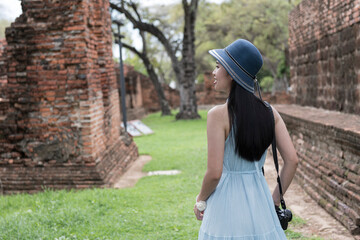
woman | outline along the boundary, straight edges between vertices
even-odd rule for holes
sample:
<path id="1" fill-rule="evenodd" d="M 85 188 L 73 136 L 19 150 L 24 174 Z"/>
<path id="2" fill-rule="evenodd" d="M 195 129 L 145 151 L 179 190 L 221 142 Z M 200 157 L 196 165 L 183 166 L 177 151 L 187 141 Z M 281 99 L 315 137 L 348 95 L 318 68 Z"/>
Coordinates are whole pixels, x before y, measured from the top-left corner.
<path id="1" fill-rule="evenodd" d="M 275 124 L 275 131 L 277 147 L 284 161 L 284 165 L 280 174 L 283 192 L 288 188 L 295 174 L 298 161 L 297 156 L 284 122 L 278 112 L 272 107 L 275 120 L 274 125 L 272 113 L 267 105 L 254 94 L 254 85 L 257 84 L 256 76 L 263 63 L 261 55 L 257 48 L 247 40 L 239 39 L 223 49 L 216 49 L 208 52 L 217 59 L 216 67 L 213 72 L 215 90 L 229 92 L 229 97 L 225 104 L 216 106 L 208 112 L 207 123 L 208 157 L 207 170 L 204 177 L 200 193 L 196 198 L 194 212 L 198 220 L 203 220 L 199 233 L 199 239 L 210 239 L 214 240 L 227 239 L 287 239 L 281 227 L 274 205 L 279 206 L 280 198 L 278 185 L 274 191 L 272 196 L 262 172 L 267 150 L 273 139 Z"/>

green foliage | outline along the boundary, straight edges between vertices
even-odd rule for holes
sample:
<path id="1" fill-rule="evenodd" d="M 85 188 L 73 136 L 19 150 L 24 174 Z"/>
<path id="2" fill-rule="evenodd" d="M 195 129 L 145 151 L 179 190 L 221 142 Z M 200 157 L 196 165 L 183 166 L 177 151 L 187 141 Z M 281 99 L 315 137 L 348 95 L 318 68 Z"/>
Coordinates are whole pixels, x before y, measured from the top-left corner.
<path id="1" fill-rule="evenodd" d="M 177 56 L 180 56 L 181 44 L 183 36 L 183 29 L 184 21 L 182 3 L 172 4 L 159 5 L 149 10 L 149 21 L 158 27 L 163 32 L 166 37 L 172 44 L 174 50 L 178 49 L 177 50 Z M 172 64 L 170 59 L 163 46 L 153 35 L 147 34 L 147 44 L 148 54 L 158 76 L 160 81 L 168 84 L 172 81 L 176 81 L 175 74 L 173 73 Z"/>
<path id="2" fill-rule="evenodd" d="M 11 22 L 7 20 L 3 19 L 1 19 L 0 22 L 0 39 L 6 38 L 5 37 L 5 28 L 10 26 Z"/>
<path id="3" fill-rule="evenodd" d="M 216 48 L 223 48 L 238 38 L 244 38 L 253 42 L 260 50 L 264 57 L 265 63 L 263 67 L 265 75 L 258 78 L 260 79 L 265 76 L 279 77 L 288 72 L 286 65 L 282 66 L 285 57 L 284 52 L 287 44 L 288 34 L 288 14 L 291 9 L 298 4 L 301 0 L 286 1 L 282 0 L 255 0 L 251 1 L 243 0 L 230 0 L 224 1 L 220 4 L 211 3 L 205 0 L 200 0 L 197 15 L 196 30 L 196 54 L 195 58 L 197 66 L 198 78 L 201 82 L 203 72 L 210 71 L 215 67 L 215 60 L 208 54 L 208 50 Z M 177 56 L 180 56 L 183 27 L 184 22 L 182 4 L 178 3 L 176 4 L 160 4 L 149 7 L 141 7 L 140 3 L 138 9 L 144 22 L 149 22 L 160 28 L 168 40 L 173 43 L 174 49 L 177 49 Z M 175 76 L 172 71 L 171 62 L 161 44 L 152 36 L 148 34 L 146 38 L 149 57 L 161 82 L 169 83 L 175 80 Z M 143 73 L 142 61 L 138 59 L 126 50 L 126 58 L 130 58 L 129 63 L 134 65 L 136 69 Z M 134 30 L 130 27 L 122 28 L 129 40 L 134 37 Z M 127 43 L 132 42 L 126 40 Z"/>
<path id="4" fill-rule="evenodd" d="M 147 76 L 148 76 L 147 70 L 146 69 L 141 59 L 135 54 L 129 54 L 129 55 L 126 59 L 125 57 L 124 63 L 125 63 L 134 67 L 134 70 L 139 72 Z"/>
<path id="5" fill-rule="evenodd" d="M 290 77 L 290 69 L 287 63 L 286 62 L 286 57 L 283 55 L 277 67 L 277 75 L 280 77 L 286 75 L 289 79 Z"/>
<path id="6" fill-rule="evenodd" d="M 198 72 L 201 73 L 207 70 L 212 69 L 214 60 L 207 52 L 209 49 L 218 48 L 223 48 L 238 38 L 243 38 L 252 42 L 258 47 L 262 54 L 264 59 L 264 64 L 263 68 L 267 69 L 268 76 L 272 76 L 276 75 L 278 66 L 281 60 L 285 58 L 284 53 L 287 45 L 288 33 L 288 13 L 292 8 L 294 3 L 282 0 L 276 0 L 272 1 L 264 0 L 255 0 L 251 1 L 243 0 L 230 0 L 224 2 L 220 5 L 203 1 L 200 2 L 198 17 L 196 24 L 196 56 L 198 67 Z"/>
<path id="7" fill-rule="evenodd" d="M 267 77 L 262 78 L 260 82 L 260 86 L 261 88 L 264 92 L 268 92 L 272 90 L 271 89 L 273 84 L 274 79 L 270 76 L 265 76 Z"/>
<path id="8" fill-rule="evenodd" d="M 193 209 L 195 197 L 199 192 L 206 167 L 206 111 L 199 111 L 202 118 L 197 120 L 180 120 L 176 121 L 170 116 L 161 117 L 159 113 L 150 115 L 142 121 L 154 130 L 155 134 L 134 138 L 141 154 L 150 154 L 153 159 L 144 167 L 144 171 L 180 169 L 181 174 L 173 176 L 150 176 L 141 178 L 134 188 L 118 189 L 92 189 L 77 191 L 56 191 L 46 190 L 41 193 L 31 195 L 23 194 L 8 196 L 0 196 L 0 239 L 74 239 L 167 239 L 196 239 L 199 228 L 201 223 L 194 218 Z M 286 230 L 288 239 L 310 239 L 290 230 Z"/>
<path id="9" fill-rule="evenodd" d="M 306 221 L 295 215 L 292 220 L 291 223 L 294 225 L 299 227 L 300 225 L 300 227 L 306 224 Z"/>

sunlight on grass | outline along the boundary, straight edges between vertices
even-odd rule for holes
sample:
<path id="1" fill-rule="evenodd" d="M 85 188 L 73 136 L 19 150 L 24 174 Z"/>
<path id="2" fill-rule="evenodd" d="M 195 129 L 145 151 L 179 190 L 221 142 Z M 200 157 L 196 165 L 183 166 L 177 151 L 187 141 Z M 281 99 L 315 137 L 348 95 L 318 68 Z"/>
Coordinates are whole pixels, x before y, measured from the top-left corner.
<path id="1" fill-rule="evenodd" d="M 148 154 L 152 156 L 152 160 L 144 167 L 143 171 L 172 170 L 180 170 L 181 174 L 172 176 L 150 176 L 140 179 L 134 188 L 120 189 L 92 189 L 77 191 L 56 191 L 46 190 L 41 193 L 30 195 L 22 194 L 10 196 L 0 196 L 0 239 L 142 239 L 196 239 L 200 224 L 195 218 L 192 211 L 195 197 L 199 192 L 206 165 L 206 111 L 200 111 L 202 119 L 197 120 L 175 121 L 174 116 L 160 117 L 159 113 L 150 115 L 142 121 L 154 130 L 154 134 L 135 138 L 140 154 Z M 304 238 L 298 233 L 287 230 L 288 239 L 316 239 L 314 238 Z M 303 220 L 295 218 L 293 224 L 301 224 Z"/>

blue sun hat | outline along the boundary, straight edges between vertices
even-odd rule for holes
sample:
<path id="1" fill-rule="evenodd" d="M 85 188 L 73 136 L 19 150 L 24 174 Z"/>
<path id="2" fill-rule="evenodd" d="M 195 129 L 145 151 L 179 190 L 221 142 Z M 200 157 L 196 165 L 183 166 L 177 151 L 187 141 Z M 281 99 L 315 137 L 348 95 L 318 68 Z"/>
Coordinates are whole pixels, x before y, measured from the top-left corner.
<path id="1" fill-rule="evenodd" d="M 255 91 L 254 86 L 256 84 L 261 99 L 260 90 L 256 76 L 263 64 L 263 60 L 261 55 L 258 49 L 250 42 L 244 39 L 238 39 L 225 48 L 223 49 L 214 49 L 209 51 L 210 54 L 217 59 L 217 60 L 226 70 L 235 81 L 246 90 L 254 94 Z"/>

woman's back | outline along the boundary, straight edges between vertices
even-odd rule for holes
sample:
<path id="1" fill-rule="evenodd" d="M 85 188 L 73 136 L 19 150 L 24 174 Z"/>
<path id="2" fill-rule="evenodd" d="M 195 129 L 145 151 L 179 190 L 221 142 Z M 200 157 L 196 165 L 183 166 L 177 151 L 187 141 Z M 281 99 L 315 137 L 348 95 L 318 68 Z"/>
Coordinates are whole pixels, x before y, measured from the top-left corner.
<path id="1" fill-rule="evenodd" d="M 264 164 L 267 150 L 263 154 L 260 161 L 249 161 L 237 155 L 234 150 L 234 143 L 233 134 L 230 133 L 225 142 L 225 147 L 222 176 L 214 192 L 207 200 L 207 207 L 199 233 L 199 239 L 286 239 L 285 235 L 281 227 L 277 216 L 275 212 L 271 195 L 261 169 Z"/>
<path id="2" fill-rule="evenodd" d="M 248 172 L 261 171 L 262 168 L 265 162 L 266 154 L 266 150 L 262 155 L 261 159 L 258 161 L 250 161 L 246 160 L 238 155 L 235 151 L 235 142 L 233 136 L 233 132 L 231 132 L 225 142 L 224 156 L 223 165 L 223 173 L 224 171 L 244 173 Z"/>
<path id="3" fill-rule="evenodd" d="M 229 93 L 227 102 L 210 110 L 207 119 L 207 140 L 208 144 L 207 167 L 200 192 L 196 199 L 194 210 L 197 219 L 203 221 L 199 232 L 199 239 L 227 239 L 252 239 L 263 240 L 267 239 L 276 240 L 287 239 L 281 226 L 274 207 L 280 203 L 280 196 L 278 186 L 276 187 L 272 196 L 262 172 L 267 149 L 276 135 L 278 149 L 285 163 L 280 175 L 284 193 L 294 176 L 298 160 L 285 124 L 276 110 L 271 111 L 263 101 L 255 96 L 255 87 L 260 91 L 256 75 L 259 71 L 263 63 L 261 55 L 257 48 L 247 40 L 239 39 L 223 49 L 210 50 L 209 53 L 216 58 L 216 66 L 213 72 L 215 90 Z M 271 113 L 274 112 L 275 120 Z"/>

